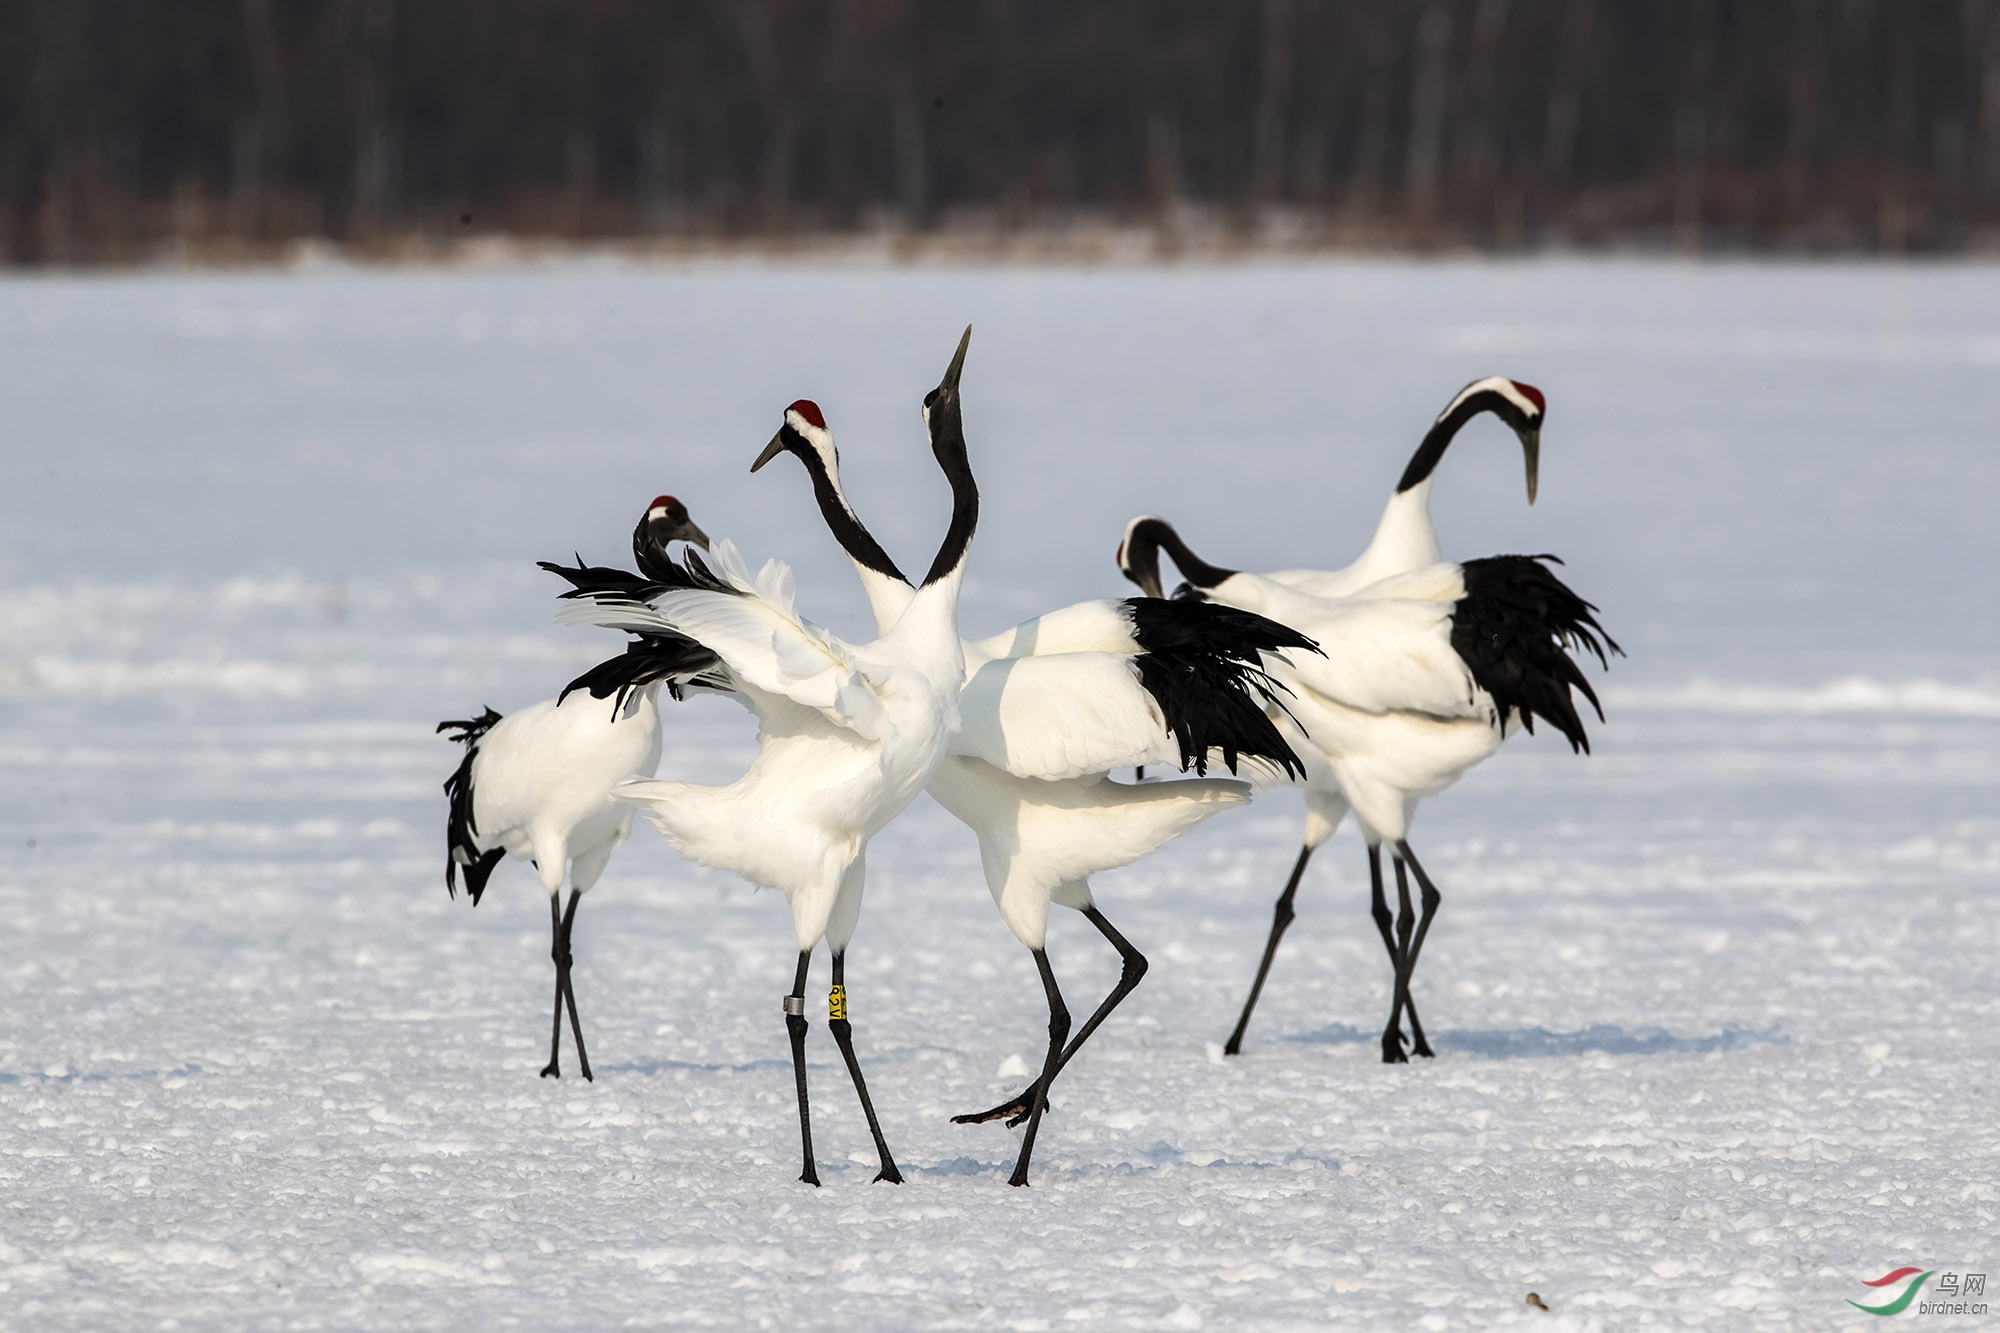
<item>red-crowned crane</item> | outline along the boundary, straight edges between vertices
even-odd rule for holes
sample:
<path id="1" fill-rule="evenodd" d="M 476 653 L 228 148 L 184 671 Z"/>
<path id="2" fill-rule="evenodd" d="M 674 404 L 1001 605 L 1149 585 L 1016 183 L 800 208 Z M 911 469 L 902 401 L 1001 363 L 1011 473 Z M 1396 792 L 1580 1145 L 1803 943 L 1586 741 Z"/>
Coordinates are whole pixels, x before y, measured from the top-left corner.
<path id="1" fill-rule="evenodd" d="M 1196 595 L 1269 616 L 1317 639 L 1327 657 L 1291 663 L 1278 677 L 1301 692 L 1287 707 L 1309 738 L 1298 746 L 1309 768 L 1304 845 L 1278 901 L 1259 970 L 1225 1051 L 1238 1054 L 1310 856 L 1354 807 L 1368 844 L 1372 913 L 1397 977 L 1391 1020 L 1383 1035 L 1383 1060 L 1406 1061 L 1399 1016 L 1408 1009 L 1414 1052 L 1431 1055 L 1407 987 L 1439 896 L 1407 846 L 1406 827 L 1416 799 L 1442 789 L 1495 748 L 1512 727 L 1543 716 L 1582 752 L 1589 744 L 1568 693 L 1573 685 L 1596 707 L 1596 697 L 1565 649 L 1580 645 L 1603 660 L 1618 645 L 1596 625 L 1592 608 L 1554 576 L 1543 557 L 1501 556 L 1458 565 L 1435 560 L 1437 545 L 1426 507 L 1430 477 L 1456 430 L 1480 411 L 1496 411 L 1522 439 L 1531 501 L 1535 491 L 1543 395 L 1512 380 L 1478 380 L 1457 394 L 1419 446 L 1364 556 L 1343 570 L 1253 575 L 1214 566 L 1195 555 L 1166 521 L 1148 516 L 1129 522 L 1117 555 L 1121 571 L 1148 593 L 1159 593 L 1158 552 L 1170 553 Z M 1391 918 L 1383 886 L 1378 845 L 1391 841 L 1399 890 L 1399 916 Z M 1417 875 L 1425 904 L 1421 921 L 1412 912 L 1405 870 Z M 1434 615 L 1415 608 L 1428 601 L 1443 614 L 1426 630 L 1415 632 Z M 1439 632 L 1451 652 L 1437 656 Z"/>
<path id="2" fill-rule="evenodd" d="M 583 1078 L 592 1079 L 573 990 L 571 941 L 578 902 L 599 878 L 616 846 L 628 836 L 635 811 L 610 799 L 611 788 L 633 773 L 653 774 L 662 752 L 658 684 L 702 666 L 707 658 L 678 636 L 656 636 L 633 646 L 650 670 L 645 681 L 631 678 L 608 705 L 603 694 L 571 696 L 576 687 L 503 716 L 489 707 L 477 718 L 440 722 L 436 730 L 466 747 L 460 764 L 444 785 L 448 800 L 446 879 L 453 897 L 461 872 L 470 901 L 477 906 L 499 861 L 507 855 L 533 863 L 549 894 L 556 981 L 551 1053 L 542 1077 L 560 1077 L 560 1041 L 566 1004 Z M 660 496 L 649 505 L 633 534 L 633 553 L 643 569 L 666 563 L 668 543 L 679 540 L 706 548 L 707 537 L 673 496 Z M 614 570 L 584 570 L 580 558 L 576 571 L 545 564 L 552 572 L 637 583 L 641 576 Z M 559 908 L 566 868 L 571 889 L 566 910 Z"/>

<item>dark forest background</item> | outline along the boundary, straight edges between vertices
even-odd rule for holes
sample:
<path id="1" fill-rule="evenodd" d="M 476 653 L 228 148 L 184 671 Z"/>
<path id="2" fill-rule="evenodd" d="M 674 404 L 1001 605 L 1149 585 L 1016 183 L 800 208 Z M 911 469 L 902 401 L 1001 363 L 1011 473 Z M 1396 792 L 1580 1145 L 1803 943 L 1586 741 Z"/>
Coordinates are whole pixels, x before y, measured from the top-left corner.
<path id="1" fill-rule="evenodd" d="M 2000 236 L 2000 0 L 935 0 L 0 0 L 0 257 L 11 264 L 117 262 L 175 253 L 258 255 L 305 237 L 394 252 L 483 235 L 696 240 L 878 233 L 909 239 L 1060 237 L 1107 226 L 1141 229 L 1158 244 L 1519 248 L 1621 244 L 1684 249 L 1951 250 Z"/>

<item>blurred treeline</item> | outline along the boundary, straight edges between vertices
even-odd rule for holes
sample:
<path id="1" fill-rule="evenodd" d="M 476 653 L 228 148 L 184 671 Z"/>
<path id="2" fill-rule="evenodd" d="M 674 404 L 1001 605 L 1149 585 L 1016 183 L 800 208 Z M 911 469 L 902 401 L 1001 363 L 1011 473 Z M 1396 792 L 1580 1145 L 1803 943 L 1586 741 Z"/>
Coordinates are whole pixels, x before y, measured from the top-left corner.
<path id="1" fill-rule="evenodd" d="M 572 238 L 789 238 L 856 232 L 993 242 L 1127 228 L 1166 246 L 1212 244 L 1533 247 L 1555 244 L 1894 251 L 1979 245 L 2000 216 L 2000 0 L 745 0 L 0 0 L 0 255 L 12 263 L 120 261 L 161 252 L 259 253 L 304 237 L 388 250 L 489 233 Z"/>

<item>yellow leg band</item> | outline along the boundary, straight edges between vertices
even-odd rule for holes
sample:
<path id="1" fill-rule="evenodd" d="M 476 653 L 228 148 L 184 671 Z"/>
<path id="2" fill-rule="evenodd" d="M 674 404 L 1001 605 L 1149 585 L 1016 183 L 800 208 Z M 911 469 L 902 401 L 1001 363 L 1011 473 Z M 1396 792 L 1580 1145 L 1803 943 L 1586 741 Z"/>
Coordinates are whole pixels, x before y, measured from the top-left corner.
<path id="1" fill-rule="evenodd" d="M 828 1000 L 830 1020 L 838 1021 L 847 1019 L 846 996 L 844 985 L 835 985 L 830 988 Z"/>

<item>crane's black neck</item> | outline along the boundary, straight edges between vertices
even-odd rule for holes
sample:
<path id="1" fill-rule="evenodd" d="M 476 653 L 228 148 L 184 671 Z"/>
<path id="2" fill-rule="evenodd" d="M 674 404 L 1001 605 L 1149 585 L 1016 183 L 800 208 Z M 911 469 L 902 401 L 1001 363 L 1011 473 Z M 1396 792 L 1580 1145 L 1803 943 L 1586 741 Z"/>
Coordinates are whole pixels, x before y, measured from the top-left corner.
<path id="1" fill-rule="evenodd" d="M 1203 589 L 1212 588 L 1239 572 L 1210 564 L 1194 554 L 1174 528 L 1164 520 L 1149 519 L 1134 525 L 1128 537 L 1127 561 L 1136 569 L 1157 569 L 1159 550 L 1165 549 L 1190 585 Z"/>
<path id="2" fill-rule="evenodd" d="M 931 408 L 931 429 L 934 453 L 953 490 L 954 504 L 950 525 L 924 581 L 926 587 L 943 579 L 962 566 L 968 552 L 978 522 L 979 502 L 978 489 L 969 462 L 955 391 L 948 401 L 942 395 Z"/>
<path id="3" fill-rule="evenodd" d="M 1492 411 L 1504 415 L 1505 397 L 1498 390 L 1488 389 L 1466 397 L 1433 424 L 1412 456 L 1396 489 L 1398 494 L 1409 490 L 1431 478 L 1456 434 L 1474 417 L 1484 412 Z"/>
<path id="4" fill-rule="evenodd" d="M 655 540 L 651 528 L 650 515 L 642 516 L 633 532 L 632 547 L 635 561 L 641 574 L 653 582 L 674 585 L 684 579 L 685 575 L 672 561 L 666 544 Z"/>
<path id="5" fill-rule="evenodd" d="M 788 423 L 784 428 L 790 450 L 804 463 L 812 482 L 815 498 L 824 521 L 843 550 L 857 563 L 881 575 L 907 584 L 908 580 L 848 505 L 836 479 L 832 476 L 822 455 L 807 443 Z"/>

